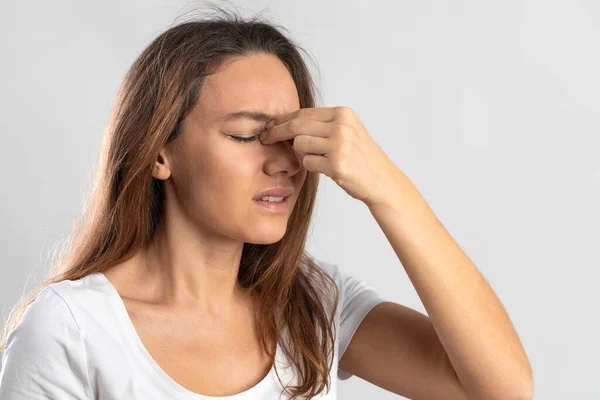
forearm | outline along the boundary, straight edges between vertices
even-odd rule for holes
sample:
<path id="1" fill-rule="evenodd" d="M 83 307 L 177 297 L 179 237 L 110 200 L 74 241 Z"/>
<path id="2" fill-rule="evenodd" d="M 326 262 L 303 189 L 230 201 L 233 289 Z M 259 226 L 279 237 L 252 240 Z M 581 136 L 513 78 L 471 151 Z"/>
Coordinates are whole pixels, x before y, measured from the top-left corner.
<path id="1" fill-rule="evenodd" d="M 533 389 L 532 371 L 528 359 L 515 330 L 501 303 L 482 275 L 446 230 L 419 192 L 406 175 L 399 170 L 395 184 L 382 203 L 367 205 L 392 246 L 417 292 L 458 376 L 461 385 L 472 398 L 483 399 L 494 399 L 531 398 Z"/>

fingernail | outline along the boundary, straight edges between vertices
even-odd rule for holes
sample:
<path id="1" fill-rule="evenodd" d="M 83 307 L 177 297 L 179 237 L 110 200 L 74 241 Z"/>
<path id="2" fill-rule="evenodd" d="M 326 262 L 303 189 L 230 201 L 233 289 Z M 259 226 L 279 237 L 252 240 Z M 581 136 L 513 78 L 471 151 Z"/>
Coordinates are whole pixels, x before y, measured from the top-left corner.
<path id="1" fill-rule="evenodd" d="M 272 127 L 275 123 L 275 121 L 273 120 L 271 120 L 267 122 L 265 126 L 265 129 L 268 129 Z"/>

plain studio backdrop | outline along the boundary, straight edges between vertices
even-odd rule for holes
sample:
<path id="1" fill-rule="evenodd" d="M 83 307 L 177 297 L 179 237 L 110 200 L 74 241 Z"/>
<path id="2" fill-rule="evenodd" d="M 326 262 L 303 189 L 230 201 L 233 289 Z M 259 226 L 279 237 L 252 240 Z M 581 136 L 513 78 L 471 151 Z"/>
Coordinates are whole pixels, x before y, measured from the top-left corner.
<path id="1" fill-rule="evenodd" d="M 320 94 L 317 106 L 347 106 L 354 109 L 375 141 L 415 183 L 440 220 L 490 283 L 512 320 L 533 366 L 536 400 L 600 399 L 600 279 L 600 2 L 595 0 L 459 1 L 236 1 L 244 17 L 262 10 L 265 16 L 287 28 L 293 38 L 309 51 L 316 62 L 310 61 Z M 0 7 L 0 132 L 2 144 L 0 214 L 0 309 L 3 320 L 22 292 L 40 281 L 47 271 L 49 255 L 71 228 L 86 193 L 110 110 L 125 72 L 149 41 L 191 10 L 201 10 L 202 3 L 168 0 L 82 2 L 76 0 L 34 1 L 2 0 Z M 364 204 L 350 197 L 330 179 L 323 176 L 308 251 L 370 284 L 383 295 L 426 314 L 425 309 L 391 246 Z M 339 385 L 339 399 L 391 399 L 399 397 L 355 376 Z"/>

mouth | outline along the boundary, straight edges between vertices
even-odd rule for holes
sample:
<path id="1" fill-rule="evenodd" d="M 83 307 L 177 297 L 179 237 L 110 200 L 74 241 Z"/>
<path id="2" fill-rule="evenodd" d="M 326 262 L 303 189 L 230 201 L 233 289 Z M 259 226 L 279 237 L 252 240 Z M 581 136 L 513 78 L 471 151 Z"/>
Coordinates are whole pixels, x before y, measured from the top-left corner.
<path id="1" fill-rule="evenodd" d="M 288 200 L 290 196 L 282 197 L 268 196 L 261 199 L 257 199 L 253 200 L 256 204 L 263 208 L 273 212 L 280 213 L 287 212 L 289 207 Z"/>

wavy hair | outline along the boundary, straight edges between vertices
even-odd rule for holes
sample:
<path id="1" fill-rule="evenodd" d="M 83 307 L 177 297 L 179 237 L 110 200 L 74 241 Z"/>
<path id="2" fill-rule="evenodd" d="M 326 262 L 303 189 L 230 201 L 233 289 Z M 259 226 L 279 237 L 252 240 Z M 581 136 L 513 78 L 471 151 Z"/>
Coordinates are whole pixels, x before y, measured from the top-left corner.
<path id="1" fill-rule="evenodd" d="M 264 53 L 276 55 L 287 68 L 295 82 L 301 108 L 314 107 L 315 84 L 300 53 L 302 48 L 285 35 L 282 28 L 256 17 L 247 19 L 214 5 L 216 15 L 177 24 L 164 31 L 148 45 L 130 67 L 119 89 L 103 138 L 97 170 L 88 196 L 70 234 L 65 240 L 57 260 L 53 261 L 48 276 L 19 300 L 11 310 L 0 341 L 0 352 L 5 349 L 8 335 L 18 324 L 26 309 L 47 285 L 65 280 L 76 280 L 96 272 L 103 272 L 133 256 L 150 241 L 163 216 L 164 194 L 160 180 L 154 178 L 151 170 L 162 146 L 175 142 L 182 132 L 183 121 L 198 100 L 206 74 L 214 74 L 228 57 Z M 298 385 L 284 387 L 294 399 L 303 396 L 310 399 L 330 387 L 329 373 L 332 367 L 335 329 L 332 321 L 339 299 L 336 283 L 318 266 L 318 262 L 304 250 L 319 182 L 319 174 L 307 170 L 307 177 L 288 222 L 288 230 L 279 242 L 266 245 L 244 243 L 238 277 L 241 286 L 257 296 L 260 302 L 254 317 L 262 346 L 275 363 L 275 350 L 268 348 L 267 337 L 275 338 L 291 363 Z M 282 340 L 286 329 L 289 334 L 286 340 Z"/>

